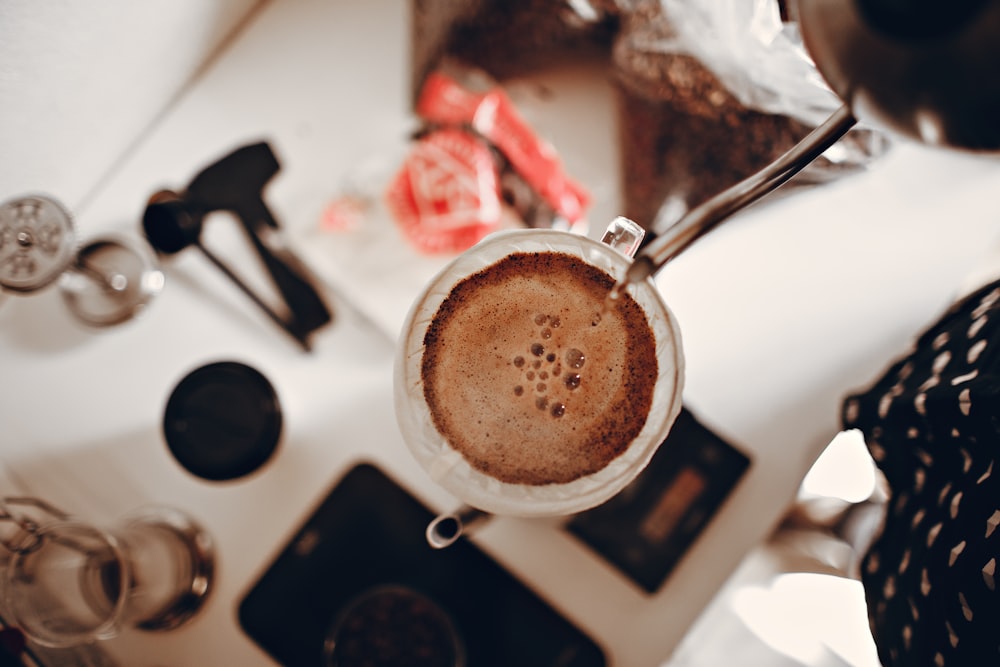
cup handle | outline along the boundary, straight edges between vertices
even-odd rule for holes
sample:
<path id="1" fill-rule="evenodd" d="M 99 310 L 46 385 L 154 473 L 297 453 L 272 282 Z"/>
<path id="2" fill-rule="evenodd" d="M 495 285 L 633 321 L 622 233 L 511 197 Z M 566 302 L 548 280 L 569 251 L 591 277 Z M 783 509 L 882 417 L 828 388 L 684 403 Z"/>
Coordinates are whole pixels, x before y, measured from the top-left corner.
<path id="1" fill-rule="evenodd" d="M 435 549 L 442 549 L 452 545 L 464 534 L 469 533 L 475 526 L 480 525 L 493 516 L 488 512 L 467 505 L 463 505 L 452 512 L 439 515 L 428 523 L 425 533 L 428 544 Z"/>
<path id="2" fill-rule="evenodd" d="M 646 232 L 639 224 L 623 216 L 618 216 L 611 222 L 602 238 L 601 242 L 610 246 L 628 257 L 634 257 L 640 246 Z"/>

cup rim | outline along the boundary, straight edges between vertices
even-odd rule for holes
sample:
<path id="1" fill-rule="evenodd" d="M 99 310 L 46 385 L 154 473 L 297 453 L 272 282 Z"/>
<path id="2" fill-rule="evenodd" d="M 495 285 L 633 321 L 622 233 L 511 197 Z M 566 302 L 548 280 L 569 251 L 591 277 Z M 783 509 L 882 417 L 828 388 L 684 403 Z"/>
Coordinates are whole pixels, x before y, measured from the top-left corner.
<path id="1" fill-rule="evenodd" d="M 97 640 L 110 639 L 118 634 L 128 595 L 128 585 L 131 577 L 129 565 L 122 545 L 113 534 L 87 522 L 70 518 L 49 522 L 40 527 L 37 534 L 39 541 L 37 546 L 25 552 L 16 551 L 12 553 L 4 571 L 3 599 L 14 624 L 23 630 L 28 637 L 40 645 L 55 648 L 65 648 Z M 47 537 L 59 530 L 85 530 L 108 546 L 119 565 L 118 594 L 105 619 L 89 629 L 69 632 L 52 632 L 43 625 L 39 625 L 30 620 L 26 621 L 24 602 L 15 598 L 15 574 L 25 557 L 29 557 L 44 547 Z"/>
<path id="2" fill-rule="evenodd" d="M 420 386 L 424 333 L 452 287 L 464 278 L 514 252 L 556 251 L 574 255 L 618 279 L 630 265 L 632 259 L 606 244 L 578 234 L 557 230 L 530 229 L 495 232 L 452 260 L 431 279 L 411 305 L 398 340 L 394 369 L 394 408 L 403 438 L 411 452 L 432 479 L 462 502 L 494 514 L 521 516 L 553 516 L 570 514 L 594 507 L 616 494 L 644 468 L 664 439 L 681 408 L 684 366 L 679 326 L 653 282 L 648 279 L 637 285 L 629 284 L 628 291 L 643 309 L 655 337 L 660 376 L 654 394 L 653 403 L 639 435 L 624 452 L 599 471 L 564 484 L 530 485 L 505 483 L 475 469 L 436 431 Z"/>

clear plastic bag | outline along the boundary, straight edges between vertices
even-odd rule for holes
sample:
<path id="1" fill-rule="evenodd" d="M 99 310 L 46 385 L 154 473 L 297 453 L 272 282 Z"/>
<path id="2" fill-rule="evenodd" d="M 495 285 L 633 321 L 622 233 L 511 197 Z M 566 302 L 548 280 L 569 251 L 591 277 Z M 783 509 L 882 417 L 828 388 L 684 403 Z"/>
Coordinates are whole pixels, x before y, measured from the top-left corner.
<path id="1" fill-rule="evenodd" d="M 842 104 L 818 73 L 812 60 L 804 48 L 797 22 L 782 19 L 782 5 L 775 0 L 715 0 L 708 2 L 693 0 L 661 0 L 664 11 L 676 30 L 676 35 L 661 46 L 693 55 L 716 75 L 724 86 L 746 107 L 769 113 L 788 116 L 810 125 L 818 125 Z"/>
<path id="2" fill-rule="evenodd" d="M 613 0 L 622 24 L 611 52 L 620 92 L 626 214 L 657 231 L 669 226 L 688 210 L 765 166 L 790 148 L 843 104 L 821 77 L 803 46 L 797 23 L 786 15 L 784 3 L 772 0 Z M 888 149 L 888 138 L 874 130 L 858 126 L 791 182 L 800 185 L 821 183 L 864 168 Z"/>

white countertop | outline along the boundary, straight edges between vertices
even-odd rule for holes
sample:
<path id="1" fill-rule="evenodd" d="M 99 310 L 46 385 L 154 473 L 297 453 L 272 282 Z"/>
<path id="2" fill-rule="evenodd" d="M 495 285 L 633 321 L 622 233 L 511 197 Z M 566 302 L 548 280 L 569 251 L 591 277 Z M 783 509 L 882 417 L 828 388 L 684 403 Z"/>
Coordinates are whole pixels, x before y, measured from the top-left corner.
<path id="1" fill-rule="evenodd" d="M 373 1 L 276 0 L 268 4 L 139 143 L 77 218 L 82 237 L 113 229 L 136 230 L 147 196 L 161 187 L 183 187 L 199 168 L 242 144 L 266 138 L 283 166 L 266 191 L 268 204 L 328 288 L 338 319 L 317 336 L 315 352 L 303 354 L 192 249 L 163 263 L 168 284 L 141 319 L 104 331 L 85 330 L 65 313 L 56 290 L 0 304 L 0 453 L 17 491 L 31 493 L 95 519 L 109 519 L 150 502 L 173 504 L 200 518 L 219 542 L 218 587 L 203 613 L 180 630 L 162 635 L 127 633 L 107 645 L 127 665 L 273 665 L 238 628 L 237 601 L 331 484 L 359 459 L 374 460 L 433 508 L 445 510 L 455 502 L 428 480 L 404 447 L 392 417 L 393 320 L 435 262 L 417 262 L 406 270 L 372 271 L 377 257 L 398 258 L 399 248 L 359 255 L 358 240 L 322 236 L 316 229 L 324 206 L 358 182 L 358 173 L 388 174 L 413 123 L 408 113 L 408 19 L 403 2 Z M 605 647 L 614 665 L 649 667 L 662 664 L 739 561 L 774 526 L 813 461 L 838 430 L 840 402 L 845 392 L 865 384 L 952 300 L 971 270 L 989 260 L 999 239 L 993 195 L 1000 190 L 1000 163 L 901 144 L 869 173 L 762 204 L 708 236 L 662 271 L 657 280 L 683 332 L 688 369 L 685 402 L 701 418 L 753 458 L 746 478 L 659 592 L 647 595 L 548 521 L 498 519 L 474 537 L 479 544 Z M 245 480 L 215 485 L 190 477 L 169 457 L 159 430 L 169 390 L 192 368 L 222 358 L 243 361 L 261 370 L 275 385 L 285 413 L 285 432 L 278 455 L 265 469 Z M 559 76 L 552 99 L 533 108 L 532 123 L 561 147 L 568 172 L 592 187 L 597 200 L 590 217 L 596 229 L 618 212 L 613 121 L 606 83 L 571 72 Z M 239 256 L 239 239 L 222 221 L 205 232 L 209 242 Z M 579 95 L 597 96 L 567 123 L 564 111 Z"/>

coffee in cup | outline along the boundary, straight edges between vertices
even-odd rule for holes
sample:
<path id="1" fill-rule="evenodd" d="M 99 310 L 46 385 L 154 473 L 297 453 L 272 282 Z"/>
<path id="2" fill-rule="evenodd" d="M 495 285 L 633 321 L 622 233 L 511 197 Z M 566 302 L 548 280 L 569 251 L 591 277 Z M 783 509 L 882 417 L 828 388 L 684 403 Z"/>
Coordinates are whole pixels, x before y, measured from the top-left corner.
<path id="1" fill-rule="evenodd" d="M 458 282 L 438 309 L 425 334 L 421 373 L 424 396 L 437 430 L 475 469 L 504 483 L 535 485 L 568 483 L 601 470 L 633 442 L 645 422 L 658 376 L 655 337 L 643 311 L 628 293 L 612 301 L 607 297 L 615 281 L 606 273 L 571 254 L 547 251 L 511 254 Z"/>
<path id="2" fill-rule="evenodd" d="M 550 230 L 525 230 L 493 234 L 453 261 L 429 285 L 410 310 L 396 359 L 396 412 L 405 440 L 432 478 L 470 506 L 494 513 L 528 516 L 565 514 L 584 510 L 608 499 L 638 474 L 663 440 L 679 409 L 684 364 L 676 324 L 652 283 L 645 280 L 611 299 L 611 291 L 630 263 L 629 257 L 607 245 L 578 235 Z"/>

